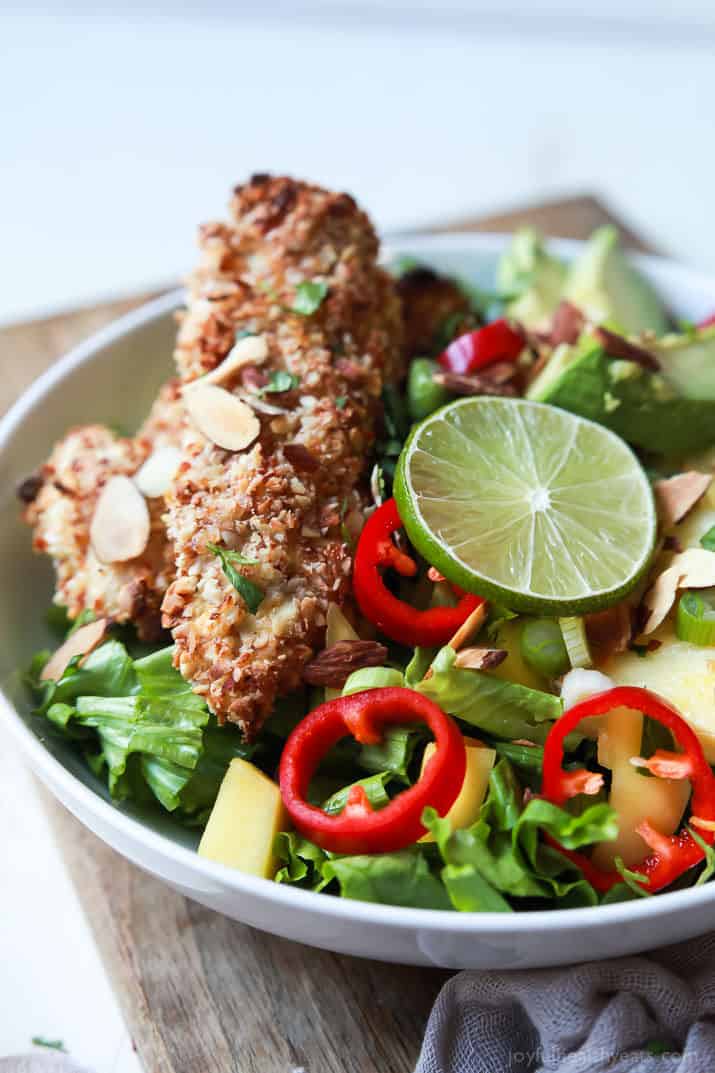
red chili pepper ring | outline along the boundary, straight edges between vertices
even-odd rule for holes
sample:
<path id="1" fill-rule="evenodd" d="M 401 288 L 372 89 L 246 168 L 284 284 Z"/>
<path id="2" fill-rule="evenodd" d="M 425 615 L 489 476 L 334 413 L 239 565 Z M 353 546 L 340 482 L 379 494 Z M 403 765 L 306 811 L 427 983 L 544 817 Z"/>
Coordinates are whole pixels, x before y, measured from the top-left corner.
<path id="1" fill-rule="evenodd" d="M 479 329 L 463 334 L 449 344 L 437 360 L 444 369 L 460 374 L 468 374 L 473 373 L 491 364 L 502 361 L 515 362 L 522 352 L 526 344 L 523 333 L 504 318 L 500 318 Z"/>
<path id="2" fill-rule="evenodd" d="M 437 607 L 422 611 L 416 609 L 392 594 L 385 585 L 379 568 L 390 566 L 403 576 L 415 576 L 418 567 L 409 556 L 397 548 L 390 537 L 402 526 L 395 500 L 391 499 L 380 506 L 367 521 L 360 536 L 355 558 L 353 584 L 354 593 L 363 614 L 389 637 L 405 645 L 431 647 L 447 644 L 467 618 L 483 601 L 481 597 L 465 593 L 453 586 L 454 591 L 461 597 L 456 607 Z"/>
<path id="3" fill-rule="evenodd" d="M 307 838 L 329 851 L 344 854 L 368 854 L 394 851 L 416 842 L 426 831 L 420 820 L 424 807 L 433 806 L 440 815 L 445 815 L 461 791 L 466 771 L 466 752 L 462 735 L 454 722 L 432 701 L 411 689 L 392 687 L 365 691 L 330 701 L 313 710 L 294 728 L 285 745 L 280 763 L 280 788 L 284 804 L 296 829 Z M 344 736 L 351 735 L 362 744 L 377 744 L 386 726 L 424 721 L 435 737 L 436 750 L 417 783 L 401 793 L 382 809 L 374 811 L 362 787 L 354 787 L 342 812 L 331 816 L 307 802 L 306 797 L 311 780 L 322 758 Z"/>
<path id="4" fill-rule="evenodd" d="M 544 749 L 542 797 L 559 805 L 580 793 L 598 793 L 602 784 L 602 776 L 584 769 L 567 772 L 563 769 L 564 739 L 586 718 L 604 715 L 616 708 L 623 707 L 638 711 L 668 727 L 683 752 L 677 753 L 658 749 L 643 765 L 654 775 L 667 778 L 688 778 L 692 783 L 691 812 L 694 819 L 715 822 L 715 777 L 705 757 L 699 740 L 693 730 L 672 706 L 652 692 L 638 687 L 620 686 L 595 695 L 573 706 L 556 721 L 547 738 Z M 668 886 L 687 870 L 703 860 L 705 852 L 686 829 L 670 836 L 663 835 L 645 821 L 636 829 L 652 852 L 634 869 L 646 877 L 643 888 L 653 893 Z M 605 871 L 597 868 L 585 854 L 567 850 L 551 839 L 551 843 L 582 870 L 586 879 L 599 891 L 605 892 L 623 879 L 617 871 Z M 705 827 L 698 832 L 706 843 L 713 844 L 715 831 Z"/>

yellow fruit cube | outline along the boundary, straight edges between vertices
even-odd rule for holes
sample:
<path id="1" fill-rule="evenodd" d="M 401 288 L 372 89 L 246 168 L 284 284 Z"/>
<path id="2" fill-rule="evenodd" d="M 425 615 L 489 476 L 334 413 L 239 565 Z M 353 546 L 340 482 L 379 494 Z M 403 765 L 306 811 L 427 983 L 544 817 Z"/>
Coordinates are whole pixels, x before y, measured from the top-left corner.
<path id="1" fill-rule="evenodd" d="M 472 825 L 479 817 L 479 812 L 486 793 L 490 773 L 496 759 L 496 752 L 475 739 L 465 737 L 467 760 L 466 772 L 461 791 L 446 816 L 452 824 L 454 830 Z M 437 746 L 431 741 L 425 748 L 422 764 L 422 773 Z M 432 833 L 427 832 L 419 841 L 433 841 Z"/>
<path id="2" fill-rule="evenodd" d="M 232 760 L 222 782 L 198 849 L 199 855 L 256 876 L 272 878 L 277 868 L 273 853 L 273 844 L 276 834 L 287 826 L 287 818 L 278 786 L 261 771 L 245 760 L 236 758 Z"/>
<path id="3" fill-rule="evenodd" d="M 689 780 L 673 780 L 644 776 L 630 762 L 631 758 L 640 756 L 643 725 L 643 716 L 640 712 L 625 708 L 617 708 L 608 713 L 598 739 L 599 762 L 613 771 L 609 802 L 618 815 L 619 831 L 616 840 L 600 843 L 594 851 L 592 860 L 597 867 L 607 870 L 613 868 L 615 857 L 621 857 L 626 866 L 634 868 L 648 854 L 648 847 L 635 828 L 646 819 L 661 834 L 670 835 L 677 830 L 690 794 Z"/>

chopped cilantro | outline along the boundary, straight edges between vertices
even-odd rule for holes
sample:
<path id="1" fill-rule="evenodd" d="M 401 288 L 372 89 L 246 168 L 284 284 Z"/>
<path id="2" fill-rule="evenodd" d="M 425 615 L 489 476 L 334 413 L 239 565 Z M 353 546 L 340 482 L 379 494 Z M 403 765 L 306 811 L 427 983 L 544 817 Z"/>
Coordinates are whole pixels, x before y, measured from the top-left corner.
<path id="1" fill-rule="evenodd" d="M 715 552 L 715 524 L 700 538 L 700 544 L 704 549 Z"/>
<path id="2" fill-rule="evenodd" d="M 316 280 L 307 280 L 300 283 L 297 287 L 294 302 L 291 311 L 302 316 L 309 316 L 316 312 L 327 295 L 329 286 L 324 281 Z"/>
<path id="3" fill-rule="evenodd" d="M 343 410 L 348 400 L 347 396 L 343 395 L 337 397 L 335 401 L 336 401 L 336 406 L 339 410 Z"/>
<path id="4" fill-rule="evenodd" d="M 278 370 L 271 373 L 268 384 L 261 390 L 261 394 L 270 393 L 281 393 L 286 392 L 295 388 L 299 385 L 299 378 L 293 374 L 285 370 Z"/>
<path id="5" fill-rule="evenodd" d="M 32 1037 L 31 1041 L 34 1046 L 42 1047 L 59 1051 L 63 1053 L 68 1053 L 64 1043 L 61 1039 L 49 1039 L 40 1035 Z"/>
<path id="6" fill-rule="evenodd" d="M 236 565 L 256 565 L 257 560 L 246 558 L 237 551 L 225 548 L 212 544 L 207 544 L 208 550 L 220 559 L 223 572 L 226 577 L 243 599 L 251 613 L 255 614 L 264 597 L 264 592 L 256 585 L 245 577 L 236 569 Z"/>

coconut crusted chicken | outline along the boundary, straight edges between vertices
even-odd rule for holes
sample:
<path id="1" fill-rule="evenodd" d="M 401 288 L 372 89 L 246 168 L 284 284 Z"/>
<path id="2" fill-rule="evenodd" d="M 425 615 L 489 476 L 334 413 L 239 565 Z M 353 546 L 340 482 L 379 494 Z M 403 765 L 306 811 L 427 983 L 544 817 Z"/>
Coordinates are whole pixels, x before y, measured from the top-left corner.
<path id="1" fill-rule="evenodd" d="M 66 606 L 71 619 L 87 610 L 119 622 L 132 621 L 143 640 L 155 640 L 161 629 L 160 603 L 173 574 L 173 558 L 162 519 L 164 501 L 156 484 L 162 466 L 179 464 L 177 448 L 184 421 L 180 390 L 175 379 L 163 387 L 148 418 L 135 438 L 121 437 L 100 424 L 73 428 L 57 445 L 37 476 L 25 481 L 19 493 L 28 503 L 24 519 L 34 528 L 33 548 L 53 557 L 56 575 L 55 602 Z"/>
<path id="2" fill-rule="evenodd" d="M 279 695 L 298 686 L 304 666 L 323 637 L 328 604 L 345 599 L 352 562 L 344 527 L 360 510 L 359 484 L 373 440 L 383 383 L 400 375 L 402 326 L 399 300 L 390 277 L 377 266 L 378 242 L 369 221 L 349 197 L 283 178 L 258 175 L 234 192 L 229 222 L 205 226 L 200 233 L 201 262 L 189 282 L 188 306 L 178 336 L 176 359 L 191 420 L 182 463 L 167 495 L 167 531 L 176 553 L 176 576 L 163 600 L 164 625 L 173 631 L 176 666 L 221 719 L 238 723 L 249 738 L 255 734 Z"/>

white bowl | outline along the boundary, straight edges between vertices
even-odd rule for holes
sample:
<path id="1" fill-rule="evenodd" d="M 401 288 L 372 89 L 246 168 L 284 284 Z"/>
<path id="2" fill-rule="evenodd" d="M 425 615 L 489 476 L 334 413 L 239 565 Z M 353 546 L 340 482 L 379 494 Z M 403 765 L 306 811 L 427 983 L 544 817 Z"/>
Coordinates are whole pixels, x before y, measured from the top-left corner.
<path id="1" fill-rule="evenodd" d="M 200 859 L 193 850 L 195 837 L 154 814 L 146 817 L 130 805 L 114 806 L 104 789 L 70 748 L 53 740 L 42 741 L 43 721 L 30 715 L 31 704 L 20 678 L 34 651 L 52 642 L 43 623 L 52 589 L 51 565 L 31 552 L 29 531 L 20 523 L 14 486 L 45 459 L 54 441 L 72 424 L 96 420 L 133 429 L 143 418 L 158 387 L 169 373 L 175 327 L 172 314 L 183 299 L 178 291 L 142 307 L 88 340 L 39 378 L 0 423 L 0 487 L 3 491 L 0 536 L 0 586 L 4 596 L 0 618 L 0 713 L 34 771 L 65 806 L 110 846 L 186 895 L 237 920 L 295 940 L 340 952 L 400 962 L 459 968 L 527 968 L 626 954 L 701 934 L 715 926 L 715 884 L 608 907 L 509 914 L 466 913 L 400 908 L 357 902 L 279 885 Z M 393 238 L 391 248 L 491 287 L 496 259 L 506 239 L 491 234 Z M 670 308 L 695 321 L 715 309 L 715 282 L 662 259 L 638 257 L 637 262 L 657 286 Z M 577 243 L 557 242 L 554 248 L 568 258 L 579 248 Z"/>

